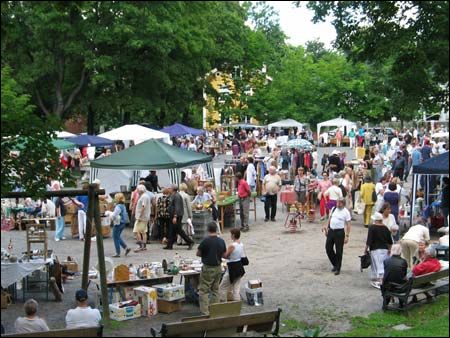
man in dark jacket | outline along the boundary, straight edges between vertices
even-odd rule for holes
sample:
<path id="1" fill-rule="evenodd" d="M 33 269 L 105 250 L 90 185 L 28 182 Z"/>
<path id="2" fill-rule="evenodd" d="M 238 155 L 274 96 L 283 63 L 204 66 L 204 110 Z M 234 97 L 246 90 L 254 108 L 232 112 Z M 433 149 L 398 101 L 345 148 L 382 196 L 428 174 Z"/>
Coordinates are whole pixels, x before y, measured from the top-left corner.
<path id="1" fill-rule="evenodd" d="M 178 185 L 172 185 L 169 187 L 170 193 L 169 207 L 168 209 L 171 221 L 169 228 L 169 238 L 167 246 L 162 249 L 169 250 L 173 250 L 173 245 L 177 239 L 178 234 L 189 246 L 188 250 L 191 250 L 195 242 L 189 238 L 182 228 L 182 220 L 184 211 L 183 202 L 182 196 L 178 192 Z"/>
<path id="2" fill-rule="evenodd" d="M 391 248 L 391 257 L 384 261 L 384 271 L 383 282 L 381 288 L 382 295 L 384 295 L 385 291 L 391 289 L 390 283 L 402 284 L 406 282 L 406 280 L 408 265 L 407 261 L 401 257 L 402 248 L 400 244 L 394 244 Z M 383 306 L 387 306 L 391 299 L 384 299 Z M 400 306 L 403 306 L 402 302 L 400 302 Z"/>

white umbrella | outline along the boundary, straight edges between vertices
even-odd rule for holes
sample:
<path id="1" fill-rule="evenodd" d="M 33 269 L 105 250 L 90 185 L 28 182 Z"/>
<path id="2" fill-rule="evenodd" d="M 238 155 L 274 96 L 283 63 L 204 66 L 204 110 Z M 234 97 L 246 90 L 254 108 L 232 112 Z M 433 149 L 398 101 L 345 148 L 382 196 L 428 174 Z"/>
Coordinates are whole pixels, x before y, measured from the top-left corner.
<path id="1" fill-rule="evenodd" d="M 78 135 L 65 131 L 58 131 L 56 132 L 57 138 L 68 138 L 75 137 Z"/>

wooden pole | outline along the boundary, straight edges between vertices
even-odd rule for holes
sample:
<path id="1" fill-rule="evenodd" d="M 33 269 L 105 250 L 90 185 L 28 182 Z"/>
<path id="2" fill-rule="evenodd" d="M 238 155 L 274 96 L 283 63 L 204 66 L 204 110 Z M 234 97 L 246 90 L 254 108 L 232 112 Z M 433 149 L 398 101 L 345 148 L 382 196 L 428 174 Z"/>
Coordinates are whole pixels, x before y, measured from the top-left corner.
<path id="1" fill-rule="evenodd" d="M 96 239 L 98 255 L 98 261 L 100 278 L 100 282 L 103 312 L 103 319 L 109 320 L 109 304 L 108 295 L 107 280 L 105 264 L 105 258 L 103 240 L 102 227 L 100 213 L 100 205 L 99 200 L 97 195 L 95 198 L 95 204 L 94 213 L 96 232 Z"/>
<path id="2" fill-rule="evenodd" d="M 95 194 L 96 185 L 90 183 L 88 193 L 88 211 L 86 221 L 86 232 L 84 238 L 84 254 L 83 261 L 82 280 L 82 284 L 81 288 L 87 291 L 88 281 L 88 276 L 90 260 L 91 239 L 92 227 L 92 220 L 94 216 L 95 201 L 98 197 Z"/>

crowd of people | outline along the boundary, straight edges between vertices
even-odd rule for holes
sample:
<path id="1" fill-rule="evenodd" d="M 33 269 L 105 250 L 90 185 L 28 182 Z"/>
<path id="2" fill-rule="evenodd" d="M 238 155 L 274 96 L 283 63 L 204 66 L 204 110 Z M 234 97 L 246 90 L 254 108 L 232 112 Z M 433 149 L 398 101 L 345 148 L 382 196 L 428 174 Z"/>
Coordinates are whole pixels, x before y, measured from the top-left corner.
<path id="1" fill-rule="evenodd" d="M 402 236 L 399 225 L 412 192 L 405 185 L 412 167 L 448 150 L 446 142 L 432 143 L 426 132 L 418 130 L 395 133 L 389 141 L 386 134 L 368 135 L 360 131 L 351 130 L 348 135 L 352 140 L 351 147 L 366 146 L 364 157 L 356 161 L 348 160 L 347 153 L 336 149 L 324 154 L 319 163 L 317 148 L 312 144 L 307 149 L 285 147 L 286 141 L 297 137 L 313 141 L 313 136 L 310 130 L 297 133 L 293 130 L 281 136 L 259 128 L 249 132 L 243 130 L 231 136 L 221 129 L 196 138 L 172 139 L 175 145 L 193 151 L 209 152 L 214 155 L 231 151 L 235 159 L 239 159 L 234 169 L 235 186 L 240 208 L 240 228 L 231 229 L 231 243 L 228 247 L 219 234 L 216 190 L 212 183 L 201 184 L 200 176 L 194 168 L 189 178 L 183 171 L 180 184 L 161 188 L 155 170 L 141 180 L 131 195 L 131 205 L 126 209 L 124 193 L 114 195 L 114 209 L 106 214 L 112 219 L 115 254 L 111 257 L 120 257 L 122 249 L 126 257 L 132 249 L 122 238 L 122 233 L 128 223 L 132 225 L 138 246 L 133 252 L 145 252 L 151 238 L 161 241 L 165 250 L 172 250 L 175 244 L 186 244 L 189 250 L 194 246 L 192 221 L 194 208 L 203 207 L 211 209 L 213 221 L 207 227 L 208 235 L 198 247 L 197 256 L 201 257 L 203 265 L 199 287 L 200 311 L 207 315 L 209 311 L 209 304 L 229 299 L 240 300 L 240 282 L 245 273 L 245 252 L 240 233 L 249 231 L 249 209 L 251 193 L 259 190 L 264 206 L 264 222 L 276 222 L 279 195 L 284 184 L 291 185 L 300 210 L 316 210 L 324 224 L 322 230 L 326 237 L 325 251 L 332 266 L 331 270 L 336 276 L 341 273 L 345 243 L 349 243 L 355 214 L 363 214 L 363 225 L 368 229 L 366 241 L 362 245 L 364 254 L 369 254 L 371 261 L 370 285 L 384 292 L 388 284 L 407 281 L 408 273 L 416 276 L 440 270 L 440 264 L 436 257 L 436 244 L 448 246 L 448 176 L 442 179 L 441 199 L 441 209 L 446 222 L 443 235 L 437 243 L 431 243 L 427 218 L 421 219 Z M 97 325 L 101 318 L 99 312 L 87 306 L 87 294 L 83 289 L 76 292 L 77 308 L 68 312 L 66 322 L 68 328 Z M 64 204 L 61 198 L 42 201 L 37 206 L 26 200 L 35 213 L 53 213 L 57 219 L 55 241 L 64 240 Z M 45 321 L 37 316 L 38 303 L 31 299 L 25 303 L 25 316 L 16 320 L 16 332 L 48 331 Z M 87 196 L 79 196 L 72 200 L 78 206 L 79 239 L 83 241 L 86 231 L 86 215 L 89 202 Z M 222 277 L 222 258 L 227 259 L 227 273 Z M 61 190 L 60 185 L 55 181 L 50 189 Z M 109 156 L 112 150 L 106 150 L 99 156 Z M 115 151 L 121 151 L 121 144 L 115 144 Z M 88 189 L 88 182 L 83 182 L 83 189 Z M 77 155 L 70 160 L 77 163 Z"/>

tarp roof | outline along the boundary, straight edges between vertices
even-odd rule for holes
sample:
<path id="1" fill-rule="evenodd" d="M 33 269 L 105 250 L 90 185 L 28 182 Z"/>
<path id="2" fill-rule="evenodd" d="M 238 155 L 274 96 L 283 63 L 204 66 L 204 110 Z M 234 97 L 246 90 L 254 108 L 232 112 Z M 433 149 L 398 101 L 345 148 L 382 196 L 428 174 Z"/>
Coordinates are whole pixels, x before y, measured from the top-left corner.
<path id="1" fill-rule="evenodd" d="M 448 151 L 444 153 L 435 157 L 433 157 L 420 164 L 413 167 L 413 174 L 417 174 L 440 175 L 449 175 L 449 153 Z"/>
<path id="2" fill-rule="evenodd" d="M 183 124 L 176 123 L 174 124 L 166 127 L 160 130 L 162 132 L 167 133 L 171 136 L 175 136 L 175 137 L 189 134 L 194 136 L 198 136 L 206 133 L 204 132 L 206 131 L 202 130 L 193 128 L 183 125 Z"/>
<path id="3" fill-rule="evenodd" d="M 90 162 L 90 166 L 94 168 L 113 169 L 139 169 L 144 170 L 155 169 L 166 169 L 181 168 L 193 165 L 212 161 L 212 157 L 210 156 L 179 148 L 157 140 L 152 139 L 147 141 L 100 159 L 96 160 Z"/>
<path id="4" fill-rule="evenodd" d="M 162 139 L 169 144 L 170 138 L 169 134 L 156 130 L 151 129 L 137 124 L 129 124 L 109 131 L 98 135 L 111 140 L 117 140 L 128 141 L 133 140 L 136 145 L 150 139 Z"/>
<path id="5" fill-rule="evenodd" d="M 269 124 L 268 127 L 269 130 L 273 128 L 292 128 L 296 127 L 299 128 L 303 128 L 304 124 L 292 119 L 286 119 L 273 123 Z"/>
<path id="6" fill-rule="evenodd" d="M 78 146 L 85 146 L 89 144 L 96 147 L 107 146 L 112 145 L 114 142 L 107 138 L 99 137 L 101 136 L 89 135 L 82 135 L 72 138 L 70 138 L 70 142 L 74 143 Z"/>

